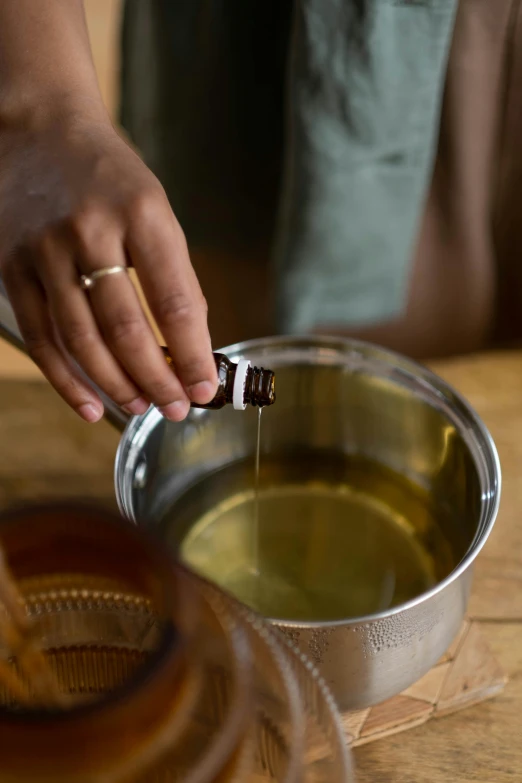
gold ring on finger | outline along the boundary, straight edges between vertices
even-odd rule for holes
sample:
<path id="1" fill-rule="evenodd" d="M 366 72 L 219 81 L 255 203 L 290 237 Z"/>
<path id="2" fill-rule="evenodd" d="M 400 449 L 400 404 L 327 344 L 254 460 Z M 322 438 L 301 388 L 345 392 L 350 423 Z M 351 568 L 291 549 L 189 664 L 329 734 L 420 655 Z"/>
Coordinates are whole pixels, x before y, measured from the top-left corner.
<path id="1" fill-rule="evenodd" d="M 127 267 L 123 265 L 117 265 L 108 267 L 101 268 L 87 275 L 85 274 L 80 276 L 80 287 L 84 290 L 91 290 L 95 285 L 98 280 L 106 276 L 112 275 L 128 271 Z"/>

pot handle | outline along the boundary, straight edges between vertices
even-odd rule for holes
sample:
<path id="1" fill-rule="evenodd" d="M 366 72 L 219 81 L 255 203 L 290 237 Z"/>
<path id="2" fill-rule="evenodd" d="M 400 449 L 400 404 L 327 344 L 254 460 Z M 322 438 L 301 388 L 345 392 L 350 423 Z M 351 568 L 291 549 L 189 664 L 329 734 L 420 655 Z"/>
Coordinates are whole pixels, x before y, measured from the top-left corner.
<path id="1" fill-rule="evenodd" d="M 11 305 L 1 277 L 0 278 L 0 336 L 12 345 L 24 353 L 27 353 L 26 347 L 22 337 Z M 105 410 L 104 414 L 105 418 L 113 424 L 118 430 L 122 431 L 130 417 L 127 413 L 120 408 L 116 403 L 105 395 L 85 374 L 76 364 L 76 369 L 89 384 L 95 390 L 102 400 Z"/>

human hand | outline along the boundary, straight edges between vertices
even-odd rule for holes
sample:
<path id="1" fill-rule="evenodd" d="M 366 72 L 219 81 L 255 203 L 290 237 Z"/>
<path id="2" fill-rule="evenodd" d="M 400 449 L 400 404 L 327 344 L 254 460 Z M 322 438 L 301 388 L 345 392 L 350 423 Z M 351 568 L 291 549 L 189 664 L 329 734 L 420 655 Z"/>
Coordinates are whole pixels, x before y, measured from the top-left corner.
<path id="1" fill-rule="evenodd" d="M 211 349 L 205 301 L 190 261 L 184 236 L 158 180 L 104 118 L 74 116 L 31 128 L 0 128 L 0 270 L 30 356 L 66 402 L 88 421 L 96 421 L 103 415 L 103 403 L 75 369 L 68 353 L 102 391 L 133 415 L 143 413 L 152 401 L 166 417 L 177 422 L 186 416 L 191 402 L 205 404 L 213 398 L 218 381 Z M 165 362 L 130 278 L 125 274 L 109 275 L 99 280 L 89 293 L 80 289 L 80 276 L 106 266 L 133 265 L 152 313 L 173 357 L 175 373 Z"/>

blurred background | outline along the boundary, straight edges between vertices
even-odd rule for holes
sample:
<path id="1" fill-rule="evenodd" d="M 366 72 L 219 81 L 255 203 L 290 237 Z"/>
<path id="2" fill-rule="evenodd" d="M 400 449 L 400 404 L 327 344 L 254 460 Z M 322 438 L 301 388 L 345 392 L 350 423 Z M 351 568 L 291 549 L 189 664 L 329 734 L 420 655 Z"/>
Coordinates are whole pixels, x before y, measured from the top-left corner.
<path id="1" fill-rule="evenodd" d="M 103 97 L 112 117 L 116 118 L 118 103 L 119 61 L 119 26 L 123 0 L 84 0 L 91 41 L 91 45 Z"/>

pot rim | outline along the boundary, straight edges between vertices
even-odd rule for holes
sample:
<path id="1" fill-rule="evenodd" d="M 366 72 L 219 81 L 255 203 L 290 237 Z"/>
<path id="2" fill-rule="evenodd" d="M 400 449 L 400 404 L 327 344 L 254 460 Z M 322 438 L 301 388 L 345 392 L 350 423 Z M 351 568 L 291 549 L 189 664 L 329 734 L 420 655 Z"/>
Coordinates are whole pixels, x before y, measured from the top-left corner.
<path id="1" fill-rule="evenodd" d="M 280 336 L 254 339 L 233 344 L 219 350 L 234 360 L 246 354 L 252 359 L 278 351 L 282 359 L 286 350 L 286 362 L 279 362 L 279 366 L 305 356 L 306 352 L 318 352 L 321 363 L 334 364 L 344 356 L 349 359 L 351 370 L 366 368 L 373 364 L 380 376 L 421 393 L 426 402 L 441 411 L 456 428 L 467 447 L 478 475 L 481 491 L 480 514 L 475 535 L 462 559 L 447 576 L 431 588 L 413 599 L 378 613 L 350 618 L 325 621 L 298 621 L 267 618 L 270 622 L 282 628 L 309 629 L 351 627 L 380 621 L 414 608 L 430 600 L 459 578 L 472 564 L 489 537 L 498 513 L 501 491 L 501 468 L 497 450 L 491 434 L 471 405 L 449 384 L 423 365 L 398 353 L 367 342 L 349 338 L 315 335 L 311 336 Z M 160 412 L 152 406 L 145 414 L 131 418 L 127 424 L 117 449 L 114 470 L 115 491 L 120 512 L 131 521 L 136 523 L 132 502 L 132 472 L 127 467 L 134 464 L 148 436 L 162 418 Z M 201 411 L 192 411 L 197 416 Z"/>

